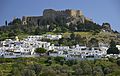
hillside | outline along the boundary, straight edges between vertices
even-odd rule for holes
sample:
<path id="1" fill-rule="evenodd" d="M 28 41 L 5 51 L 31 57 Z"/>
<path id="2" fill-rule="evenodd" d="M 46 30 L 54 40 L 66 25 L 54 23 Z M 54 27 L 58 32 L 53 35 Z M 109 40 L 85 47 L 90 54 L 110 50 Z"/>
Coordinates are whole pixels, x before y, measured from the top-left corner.
<path id="1" fill-rule="evenodd" d="M 98 40 L 99 42 L 108 43 L 112 40 L 113 40 L 117 41 L 115 42 L 119 44 L 120 40 L 119 35 L 120 37 L 120 34 L 115 33 L 103 32 L 96 33 L 92 32 L 75 32 L 74 31 L 75 35 L 79 35 L 83 38 L 86 38 L 88 42 L 89 40 L 90 42 L 91 38 L 94 38 Z M 70 37 L 71 33 L 67 32 L 65 33 L 63 33 L 63 37 L 66 38 L 66 37 Z"/>
<path id="2" fill-rule="evenodd" d="M 81 10 L 69 10 L 71 9 L 57 11 L 52 9 L 45 9 L 43 12 L 43 16 L 27 16 L 29 17 L 23 16 L 23 18 L 22 19 L 16 18 L 12 21 L 7 24 L 7 22 L 6 21 L 6 26 L 1 26 L 0 29 L 0 40 L 3 40 L 7 38 L 14 38 L 14 36 L 19 35 L 20 37 L 24 37 L 24 35 L 37 35 L 46 34 L 48 32 L 55 33 L 53 34 L 63 33 L 63 35 L 67 33 L 65 32 L 72 33 L 70 32 L 75 32 L 75 34 L 78 34 L 82 36 L 84 38 L 85 36 L 87 40 L 88 38 L 88 42 L 91 38 L 96 38 L 97 40 L 101 42 L 101 41 L 107 43 L 105 42 L 110 42 L 111 39 L 113 39 L 117 41 L 119 44 L 120 37 L 119 33 L 117 31 L 113 31 L 110 24 L 108 23 L 104 23 L 101 25 L 97 24 L 90 19 L 85 17 Z"/>
<path id="3" fill-rule="evenodd" d="M 38 57 L 36 58 L 19 58 L 9 59 L 5 58 L 7 59 L 0 58 L 0 76 L 119 76 L 120 74 L 120 59 L 112 59 L 112 58 L 107 60 L 103 59 L 105 60 L 100 59 L 102 60 L 97 60 L 93 61 L 87 60 L 82 61 L 76 60 L 69 60 L 67 61 L 63 59 L 65 58 L 59 57 Z"/>

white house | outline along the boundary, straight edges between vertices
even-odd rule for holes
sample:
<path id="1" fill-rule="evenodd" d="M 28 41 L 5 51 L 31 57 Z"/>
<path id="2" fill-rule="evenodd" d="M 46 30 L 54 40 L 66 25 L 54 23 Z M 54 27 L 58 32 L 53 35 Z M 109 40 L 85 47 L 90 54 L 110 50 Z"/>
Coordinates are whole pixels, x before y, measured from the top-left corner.
<path id="1" fill-rule="evenodd" d="M 53 35 L 49 34 L 49 35 L 44 36 L 48 39 L 53 40 L 58 40 L 62 38 L 62 35 Z"/>
<path id="2" fill-rule="evenodd" d="M 119 51 L 120 49 L 120 45 L 116 45 L 116 46 L 118 49 Z"/>

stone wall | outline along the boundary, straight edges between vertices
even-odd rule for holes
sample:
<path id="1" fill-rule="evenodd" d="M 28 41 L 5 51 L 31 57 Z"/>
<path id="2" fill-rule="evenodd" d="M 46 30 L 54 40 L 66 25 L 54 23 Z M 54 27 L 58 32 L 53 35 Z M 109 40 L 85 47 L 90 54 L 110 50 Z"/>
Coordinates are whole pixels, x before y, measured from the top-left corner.
<path id="1" fill-rule="evenodd" d="M 37 25 L 42 18 L 42 16 L 24 16 L 23 15 L 22 20 L 23 25 L 29 24 L 33 25 Z"/>
<path id="2" fill-rule="evenodd" d="M 43 16 L 46 17 L 51 17 L 64 16 L 66 17 L 69 16 L 77 17 L 83 15 L 82 12 L 83 11 L 77 10 L 71 10 L 69 9 L 60 11 L 56 11 L 52 9 L 45 9 L 43 13 Z"/>
<path id="3" fill-rule="evenodd" d="M 76 17 L 83 16 L 82 11 L 78 10 L 72 10 L 68 9 L 66 10 L 58 11 L 51 9 L 45 9 L 43 12 L 43 16 L 23 16 L 22 21 L 24 25 L 27 24 L 37 25 L 40 21 L 41 20 L 44 18 L 45 19 L 52 19 L 53 20 L 57 17 L 67 17 L 65 18 L 70 17 Z M 82 18 L 82 20 L 83 20 L 83 19 Z"/>

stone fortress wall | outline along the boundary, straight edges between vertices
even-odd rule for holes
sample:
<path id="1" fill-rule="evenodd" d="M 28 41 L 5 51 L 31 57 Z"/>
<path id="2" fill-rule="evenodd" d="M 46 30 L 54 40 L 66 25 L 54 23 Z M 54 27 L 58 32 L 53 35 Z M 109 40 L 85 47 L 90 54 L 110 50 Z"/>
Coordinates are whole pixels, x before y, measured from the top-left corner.
<path id="1" fill-rule="evenodd" d="M 49 20 L 49 18 L 54 19 L 57 17 L 63 16 L 64 17 L 76 17 L 83 16 L 83 15 L 82 11 L 78 10 L 71 10 L 69 9 L 58 11 L 51 9 L 45 9 L 43 12 L 43 16 L 23 16 L 22 20 L 23 24 L 29 24 L 27 23 L 33 24 L 37 24 L 40 20 L 44 18 L 48 18 Z"/>
<path id="2" fill-rule="evenodd" d="M 43 16 L 46 17 L 51 17 L 62 16 L 66 16 L 64 17 L 70 16 L 77 17 L 83 15 L 82 12 L 83 11 L 77 10 L 71 10 L 69 9 L 60 11 L 56 11 L 52 9 L 45 9 L 43 13 Z"/>
<path id="3" fill-rule="evenodd" d="M 23 15 L 22 20 L 23 25 L 28 24 L 34 24 L 32 25 L 37 24 L 38 20 L 39 20 L 43 17 L 41 16 L 24 16 Z"/>

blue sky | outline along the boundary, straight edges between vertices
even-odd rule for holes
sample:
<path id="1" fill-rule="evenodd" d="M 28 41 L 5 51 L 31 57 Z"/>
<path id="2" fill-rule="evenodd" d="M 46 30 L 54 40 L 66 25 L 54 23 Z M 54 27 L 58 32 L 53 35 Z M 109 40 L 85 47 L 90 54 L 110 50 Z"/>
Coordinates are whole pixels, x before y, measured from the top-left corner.
<path id="1" fill-rule="evenodd" d="M 111 24 L 113 29 L 119 31 L 120 33 L 120 4 L 120 0 L 0 0 L 0 25 L 3 25 L 5 20 L 10 21 L 15 17 L 19 17 L 21 18 L 23 16 L 37 16 L 42 15 L 43 10 L 47 8 L 50 8 L 58 10 L 71 9 L 75 9 L 82 10 L 85 16 L 92 19 L 95 22 L 101 24 L 104 22 L 107 22 Z"/>

